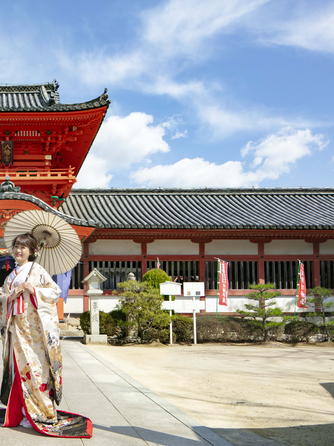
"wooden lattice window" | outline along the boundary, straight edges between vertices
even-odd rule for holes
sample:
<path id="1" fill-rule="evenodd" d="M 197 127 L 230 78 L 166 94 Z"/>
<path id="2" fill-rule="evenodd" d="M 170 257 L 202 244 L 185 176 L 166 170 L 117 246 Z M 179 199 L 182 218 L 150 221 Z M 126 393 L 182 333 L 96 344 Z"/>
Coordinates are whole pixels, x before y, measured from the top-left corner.
<path id="1" fill-rule="evenodd" d="M 95 268 L 105 276 L 107 280 L 103 284 L 103 290 L 116 289 L 118 283 L 126 281 L 129 273 L 132 272 L 137 280 L 140 281 L 141 279 L 141 261 L 123 261 L 93 261 L 89 262 L 90 272 Z"/>
<path id="2" fill-rule="evenodd" d="M 334 288 L 334 263 L 333 259 L 328 261 L 320 261 L 320 286 L 326 288 L 330 288 L 328 289 Z"/>
<path id="3" fill-rule="evenodd" d="M 297 284 L 298 266 L 298 261 L 265 261 L 265 283 L 274 283 L 276 289 L 295 289 Z M 312 288 L 312 261 L 304 261 L 306 284 L 307 288 Z"/>
<path id="4" fill-rule="evenodd" d="M 173 281 L 182 283 L 185 282 L 199 282 L 198 271 L 198 261 L 161 261 L 160 268 L 166 272 L 172 279 Z M 147 269 L 148 271 L 152 269 L 156 268 L 156 261 L 147 261 Z"/>
<path id="5" fill-rule="evenodd" d="M 72 269 L 72 273 L 71 280 L 70 289 L 83 289 L 83 283 L 82 285 L 83 275 L 83 266 L 82 262 L 80 262 Z"/>
<path id="6" fill-rule="evenodd" d="M 257 284 L 257 261 L 232 261 L 228 263 L 229 289 L 249 289 L 250 284 Z M 217 261 L 205 261 L 205 289 L 217 289 Z"/>

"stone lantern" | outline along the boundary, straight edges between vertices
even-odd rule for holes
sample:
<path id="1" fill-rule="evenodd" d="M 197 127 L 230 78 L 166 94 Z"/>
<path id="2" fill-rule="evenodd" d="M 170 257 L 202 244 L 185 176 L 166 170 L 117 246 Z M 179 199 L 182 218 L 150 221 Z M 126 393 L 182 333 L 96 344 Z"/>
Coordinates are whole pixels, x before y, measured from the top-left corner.
<path id="1" fill-rule="evenodd" d="M 88 288 L 86 293 L 89 297 L 90 303 L 90 328 L 91 334 L 86 334 L 84 337 L 84 344 L 92 343 L 103 344 L 107 344 L 107 335 L 99 334 L 99 297 L 104 293 L 100 288 L 100 284 L 104 282 L 106 279 L 95 267 L 92 272 L 82 280 L 82 284 L 83 283 L 87 282 Z"/>

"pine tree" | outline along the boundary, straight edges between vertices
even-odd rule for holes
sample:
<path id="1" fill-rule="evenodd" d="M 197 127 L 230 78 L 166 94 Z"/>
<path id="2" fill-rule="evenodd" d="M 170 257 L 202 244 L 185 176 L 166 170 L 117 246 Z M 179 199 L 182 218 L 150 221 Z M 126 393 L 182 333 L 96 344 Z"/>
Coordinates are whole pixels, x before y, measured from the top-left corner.
<path id="1" fill-rule="evenodd" d="M 158 331 L 167 327 L 170 321 L 170 317 L 167 311 L 161 309 L 161 305 L 164 299 L 160 294 L 159 290 L 152 287 L 149 282 L 138 282 L 134 280 L 123 282 L 118 284 L 119 292 L 122 296 L 117 308 L 122 310 L 127 316 L 127 324 L 130 329 L 132 327 L 138 330 L 138 333 L 142 340 L 145 338 L 145 334 L 153 330 Z"/>
<path id="2" fill-rule="evenodd" d="M 281 295 L 281 293 L 277 291 L 269 291 L 275 289 L 275 284 L 271 283 L 266 284 L 262 284 L 250 285 L 250 288 L 256 291 L 246 295 L 251 301 L 255 301 L 257 303 L 249 303 L 244 305 L 248 311 L 240 310 L 236 310 L 241 314 L 252 319 L 249 320 L 255 328 L 262 331 L 264 342 L 266 342 L 268 338 L 268 332 L 275 327 L 283 326 L 285 322 L 278 322 L 269 320 L 274 317 L 283 317 L 283 313 L 276 305 L 276 301 L 272 301 L 275 297 Z"/>
<path id="3" fill-rule="evenodd" d="M 308 313 L 308 316 L 313 316 L 315 317 L 320 316 L 322 319 L 322 324 L 326 334 L 328 340 L 331 340 L 334 328 L 334 321 L 330 321 L 326 322 L 326 315 L 329 316 L 333 314 L 333 312 L 329 310 L 334 308 L 334 304 L 332 301 L 328 301 L 333 295 L 333 290 L 320 287 L 316 287 L 308 290 L 308 294 L 312 296 L 312 297 L 307 298 L 307 302 L 308 306 L 313 307 L 315 311 L 312 313 Z"/>

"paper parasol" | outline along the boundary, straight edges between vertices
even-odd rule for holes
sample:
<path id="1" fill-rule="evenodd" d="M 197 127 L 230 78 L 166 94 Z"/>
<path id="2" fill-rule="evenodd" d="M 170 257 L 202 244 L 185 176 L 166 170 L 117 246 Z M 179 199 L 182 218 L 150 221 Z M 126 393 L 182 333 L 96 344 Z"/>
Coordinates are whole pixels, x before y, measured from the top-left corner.
<path id="1" fill-rule="evenodd" d="M 43 246 L 36 260 L 51 275 L 64 273 L 71 270 L 79 261 L 82 253 L 81 244 L 80 240 L 76 232 L 69 224 L 59 217 L 51 213 L 46 212 L 42 210 L 31 210 L 24 211 L 14 215 L 6 224 L 4 232 L 4 240 L 7 248 L 12 252 L 12 242 L 15 237 L 21 234 L 28 233 L 32 234 L 37 240 L 40 246 Z"/>

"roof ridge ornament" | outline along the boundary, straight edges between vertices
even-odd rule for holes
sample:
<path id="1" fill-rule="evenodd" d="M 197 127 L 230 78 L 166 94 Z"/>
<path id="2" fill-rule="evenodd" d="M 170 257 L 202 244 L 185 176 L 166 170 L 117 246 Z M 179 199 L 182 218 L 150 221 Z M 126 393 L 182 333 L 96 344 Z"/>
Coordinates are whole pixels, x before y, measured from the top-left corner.
<path id="1" fill-rule="evenodd" d="M 106 88 L 105 87 L 104 92 L 99 98 L 100 102 L 101 101 L 105 100 L 106 101 L 108 100 L 108 96 L 107 93 L 108 89 Z"/>
<path id="2" fill-rule="evenodd" d="M 53 84 L 54 90 L 55 91 L 57 91 L 59 87 L 59 84 L 55 78 L 51 83 L 52 86 Z"/>
<path id="3" fill-rule="evenodd" d="M 13 182 L 10 181 L 10 177 L 6 175 L 5 180 L 0 186 L 0 193 L 9 192 L 20 192 L 20 188 L 21 189 L 19 186 L 15 186 Z"/>

